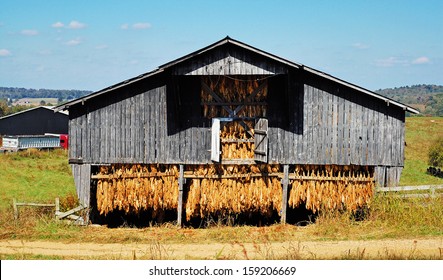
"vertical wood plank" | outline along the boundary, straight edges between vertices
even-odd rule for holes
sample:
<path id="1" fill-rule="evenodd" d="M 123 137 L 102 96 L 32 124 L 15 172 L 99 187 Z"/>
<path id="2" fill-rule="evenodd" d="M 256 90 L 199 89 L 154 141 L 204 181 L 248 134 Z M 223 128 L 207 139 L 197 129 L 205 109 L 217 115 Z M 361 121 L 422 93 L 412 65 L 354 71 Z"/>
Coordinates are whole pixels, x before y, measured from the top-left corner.
<path id="1" fill-rule="evenodd" d="M 336 164 L 338 163 L 339 145 L 338 140 L 338 135 L 339 133 L 338 128 L 339 124 L 338 122 L 339 118 L 338 101 L 338 96 L 335 94 L 331 94 L 332 98 L 333 106 L 333 127 L 332 125 L 333 130 L 332 143 L 333 143 L 332 147 L 333 153 L 332 157 L 332 161 Z"/>
<path id="2" fill-rule="evenodd" d="M 184 187 L 183 189 L 184 183 L 184 168 L 183 164 L 180 164 L 179 167 L 179 184 L 178 189 L 179 187 L 178 198 L 177 218 L 177 225 L 181 228 L 183 224 L 182 220 L 183 216 L 183 205 Z"/>
<path id="3" fill-rule="evenodd" d="M 338 104 L 338 135 L 337 142 L 338 140 L 337 149 L 337 164 L 344 165 L 345 165 L 344 158 L 345 160 L 345 145 L 344 136 L 346 128 L 344 124 L 345 122 L 345 104 L 344 106 L 345 100 L 339 96 L 337 100 Z"/>
<path id="4" fill-rule="evenodd" d="M 288 199 L 288 195 L 289 175 L 289 165 L 284 165 L 283 168 L 284 178 L 283 176 L 282 182 L 282 186 L 283 190 L 282 195 L 282 204 L 281 223 L 284 224 L 285 224 L 287 220 L 287 213 Z"/>

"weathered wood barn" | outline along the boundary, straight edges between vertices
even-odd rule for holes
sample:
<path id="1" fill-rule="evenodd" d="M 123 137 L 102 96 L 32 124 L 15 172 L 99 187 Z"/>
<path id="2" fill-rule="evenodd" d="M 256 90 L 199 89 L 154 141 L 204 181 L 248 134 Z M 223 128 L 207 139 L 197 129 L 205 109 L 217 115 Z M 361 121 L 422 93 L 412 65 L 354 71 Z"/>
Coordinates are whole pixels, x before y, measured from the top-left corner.
<path id="1" fill-rule="evenodd" d="M 175 211 L 179 224 L 196 217 L 250 213 L 257 213 L 266 216 L 277 213 L 285 223 L 288 208 L 304 207 L 314 212 L 324 209 L 356 209 L 369 203 L 376 184 L 381 187 L 397 184 L 404 164 L 404 148 L 405 112 L 419 113 L 412 108 L 340 79 L 301 64 L 292 62 L 233 39 L 226 37 L 218 42 L 161 66 L 157 69 L 67 103 L 57 108 L 69 110 L 69 161 L 72 165 L 77 190 L 80 202 L 104 215 L 117 211 L 132 213 L 147 211 L 155 218 L 165 211 Z"/>

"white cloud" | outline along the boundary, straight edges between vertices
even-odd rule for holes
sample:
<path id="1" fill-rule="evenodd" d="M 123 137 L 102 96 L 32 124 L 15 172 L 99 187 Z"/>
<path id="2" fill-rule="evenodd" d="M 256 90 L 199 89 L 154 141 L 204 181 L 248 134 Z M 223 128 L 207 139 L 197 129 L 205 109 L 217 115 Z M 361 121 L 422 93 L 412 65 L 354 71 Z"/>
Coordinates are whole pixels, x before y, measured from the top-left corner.
<path id="1" fill-rule="evenodd" d="M 387 58 L 381 59 L 379 59 L 375 61 L 375 65 L 379 67 L 392 67 L 397 65 L 401 65 L 404 66 L 409 64 L 407 60 L 397 57 L 392 56 Z"/>
<path id="2" fill-rule="evenodd" d="M 139 61 L 135 59 L 134 59 L 130 61 L 129 62 L 130 65 L 135 65 L 139 64 Z"/>
<path id="3" fill-rule="evenodd" d="M 29 36 L 34 36 L 39 34 L 40 33 L 36 30 L 26 29 L 28 30 L 22 30 L 21 33 L 22 35 Z"/>
<path id="4" fill-rule="evenodd" d="M 70 40 L 66 42 L 65 41 L 65 45 L 71 46 L 75 46 L 80 44 L 82 42 L 80 38 L 77 38 L 75 39 Z"/>
<path id="5" fill-rule="evenodd" d="M 100 45 L 98 45 L 94 48 L 98 50 L 107 49 L 108 47 L 108 45 L 104 44 Z"/>
<path id="6" fill-rule="evenodd" d="M 52 53 L 52 51 L 50 50 L 42 50 L 38 51 L 38 54 L 45 56 L 51 55 Z"/>
<path id="7" fill-rule="evenodd" d="M 4 57 L 12 55 L 11 54 L 11 52 L 9 50 L 5 49 L 0 49 L 0 57 Z"/>
<path id="8" fill-rule="evenodd" d="M 426 64 L 430 63 L 430 59 L 428 57 L 424 56 L 420 57 L 419 57 L 412 61 L 412 64 Z"/>
<path id="9" fill-rule="evenodd" d="M 86 24 L 80 22 L 73 20 L 75 21 L 71 21 L 67 27 L 70 29 L 82 29 L 86 27 Z"/>
<path id="10" fill-rule="evenodd" d="M 151 27 L 151 24 L 150 23 L 146 23 L 140 22 L 141 23 L 136 23 L 132 25 L 132 28 L 135 29 L 147 29 Z"/>
<path id="11" fill-rule="evenodd" d="M 369 47 L 370 46 L 363 43 L 358 42 L 353 44 L 352 43 L 352 47 L 356 48 L 357 49 L 368 49 Z"/>
<path id="12" fill-rule="evenodd" d="M 151 28 L 151 24 L 146 22 L 138 22 L 140 23 L 135 23 L 131 25 L 127 23 L 121 25 L 120 28 L 124 30 L 131 29 L 129 28 L 139 30 L 143 29 L 147 29 Z"/>
<path id="13" fill-rule="evenodd" d="M 65 25 L 61 22 L 57 22 L 51 25 L 53 28 L 63 28 Z"/>

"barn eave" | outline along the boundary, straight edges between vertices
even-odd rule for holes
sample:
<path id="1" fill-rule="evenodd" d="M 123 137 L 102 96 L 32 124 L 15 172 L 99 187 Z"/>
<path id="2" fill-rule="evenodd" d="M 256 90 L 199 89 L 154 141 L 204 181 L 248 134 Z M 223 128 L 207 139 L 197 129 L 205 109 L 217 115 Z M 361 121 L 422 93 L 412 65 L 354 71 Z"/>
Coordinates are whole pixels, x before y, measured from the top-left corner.
<path id="1" fill-rule="evenodd" d="M 196 57 L 197 56 L 210 51 L 226 44 L 231 44 L 265 57 L 289 67 L 306 71 L 315 75 L 339 84 L 383 101 L 388 105 L 392 105 L 414 114 L 419 114 L 420 112 L 416 109 L 361 87 L 340 79 L 328 74 L 302 64 L 296 63 L 274 55 L 236 40 L 228 36 L 223 39 L 203 48 L 184 56 L 162 65 L 154 70 L 124 81 L 82 97 L 60 105 L 54 108 L 55 112 L 67 109 L 73 105 L 82 104 L 91 99 L 117 89 L 164 72 L 171 68 Z"/>

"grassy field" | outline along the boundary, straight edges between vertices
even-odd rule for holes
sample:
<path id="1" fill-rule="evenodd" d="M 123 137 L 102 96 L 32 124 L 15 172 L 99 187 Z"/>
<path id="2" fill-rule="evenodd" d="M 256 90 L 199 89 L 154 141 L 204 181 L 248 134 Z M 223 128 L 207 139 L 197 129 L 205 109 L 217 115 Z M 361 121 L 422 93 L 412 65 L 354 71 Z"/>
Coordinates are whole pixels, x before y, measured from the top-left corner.
<path id="1" fill-rule="evenodd" d="M 439 184 L 443 184 L 443 179 L 432 176 L 426 173 L 426 169 L 428 168 L 428 157 L 427 157 L 429 149 L 433 142 L 439 137 L 443 137 L 443 117 L 410 117 L 406 119 L 406 129 L 405 166 L 401 176 L 400 185 L 416 185 Z"/>
<path id="2" fill-rule="evenodd" d="M 374 240 L 390 238 L 413 238 L 443 236 L 443 202 L 442 198 L 407 200 L 378 195 L 371 204 L 369 215 L 362 221 L 353 220 L 348 213 L 323 213 L 317 218 L 316 223 L 304 227 L 277 224 L 267 227 L 236 226 L 230 227 L 215 225 L 204 229 L 186 228 L 180 229 L 171 224 L 139 229 L 134 228 L 79 227 L 55 222 L 51 214 L 46 211 L 31 209 L 23 209 L 19 220 L 13 221 L 12 199 L 16 197 L 19 201 L 40 202 L 53 202 L 56 196 L 61 198 L 62 208 L 70 209 L 76 206 L 75 188 L 70 168 L 67 162 L 67 152 L 62 150 L 42 151 L 32 150 L 13 154 L 0 154 L 0 239 L 37 240 L 45 240 L 69 242 L 119 243 L 148 242 L 156 242 L 162 246 L 173 243 L 234 242 L 240 243 L 254 241 L 262 244 L 291 240 L 295 242 L 313 240 Z M 414 117 L 406 120 L 406 158 L 405 167 L 401 180 L 401 185 L 443 184 L 443 180 L 426 174 L 427 162 L 427 151 L 433 140 L 439 135 L 443 135 L 443 118 Z M 0 256 L 2 258 L 19 258 L 16 256 Z M 48 256 L 38 256 L 37 258 L 44 259 Z"/>
<path id="3" fill-rule="evenodd" d="M 23 98 L 14 102 L 13 105 L 17 105 L 36 106 L 40 106 L 43 100 L 44 104 L 52 104 L 53 106 L 57 104 L 58 104 L 58 98 Z"/>
<path id="4" fill-rule="evenodd" d="M 56 197 L 66 198 L 75 196 L 75 187 L 70 167 L 67 162 L 67 151 L 59 149 L 52 151 L 38 151 L 33 149 L 17 153 L 0 154 L 0 211 L 11 209 L 12 199 L 15 198 L 21 202 L 44 202 L 53 203 Z"/>

